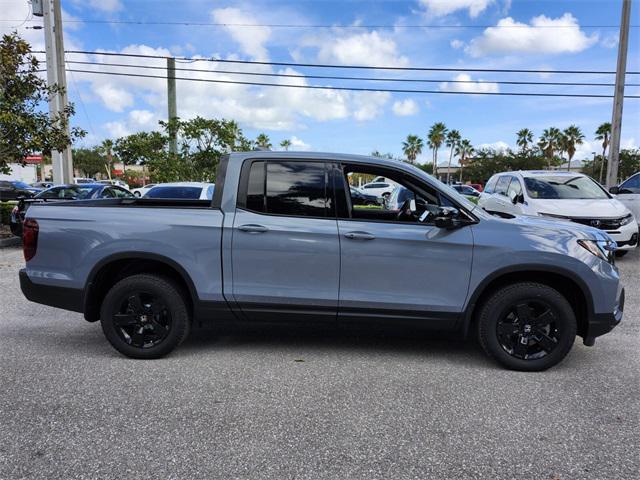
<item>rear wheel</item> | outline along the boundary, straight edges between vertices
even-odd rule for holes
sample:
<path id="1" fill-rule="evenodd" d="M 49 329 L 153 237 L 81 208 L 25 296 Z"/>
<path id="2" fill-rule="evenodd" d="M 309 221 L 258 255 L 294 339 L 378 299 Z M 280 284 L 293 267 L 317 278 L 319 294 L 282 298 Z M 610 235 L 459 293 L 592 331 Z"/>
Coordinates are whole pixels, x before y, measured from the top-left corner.
<path id="1" fill-rule="evenodd" d="M 179 288 L 167 278 L 149 274 L 141 274 L 125 278 L 114 285 L 105 296 L 101 309 L 101 323 L 104 334 L 114 348 L 123 354 L 132 358 L 150 359 L 161 357 L 169 353 L 187 337 L 190 329 L 191 320 L 185 300 Z"/>
<path id="2" fill-rule="evenodd" d="M 537 283 L 519 283 L 502 288 L 491 295 L 481 308 L 478 324 L 479 341 L 486 353 L 507 368 L 524 371 L 538 371 L 545 370 L 557 364 L 568 354 L 574 342 L 577 328 L 575 315 L 567 299 L 553 288 Z"/>
<path id="3" fill-rule="evenodd" d="M 134 196 L 139 197 L 141 197 L 141 193 L 139 191 L 135 191 L 133 192 Z"/>

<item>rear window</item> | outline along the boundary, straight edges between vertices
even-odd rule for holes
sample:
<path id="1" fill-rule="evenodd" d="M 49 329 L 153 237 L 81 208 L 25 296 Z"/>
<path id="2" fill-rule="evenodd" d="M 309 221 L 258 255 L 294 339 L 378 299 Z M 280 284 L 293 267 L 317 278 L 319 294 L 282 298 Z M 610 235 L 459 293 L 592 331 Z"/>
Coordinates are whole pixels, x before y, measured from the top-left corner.
<path id="1" fill-rule="evenodd" d="M 172 199 L 199 199 L 202 191 L 202 187 L 182 186 L 159 186 L 151 189 L 145 196 L 147 198 Z"/>

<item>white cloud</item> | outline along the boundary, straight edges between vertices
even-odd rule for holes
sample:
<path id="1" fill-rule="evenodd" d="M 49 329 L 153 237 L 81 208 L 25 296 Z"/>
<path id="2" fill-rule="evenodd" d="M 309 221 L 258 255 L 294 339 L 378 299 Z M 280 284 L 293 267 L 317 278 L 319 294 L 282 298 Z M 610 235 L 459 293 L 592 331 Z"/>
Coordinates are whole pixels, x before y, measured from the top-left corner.
<path id="1" fill-rule="evenodd" d="M 387 92 L 362 92 L 354 97 L 355 111 L 353 112 L 353 116 L 356 120 L 361 121 L 371 120 L 379 115 L 382 111 L 383 106 L 387 103 L 390 98 L 390 94 Z"/>
<path id="2" fill-rule="evenodd" d="M 307 151 L 311 150 L 311 146 L 302 140 L 295 136 L 290 137 L 291 145 L 291 150 L 300 151 Z"/>
<path id="3" fill-rule="evenodd" d="M 484 93 L 492 93 L 499 92 L 499 87 L 497 83 L 489 82 L 491 83 L 480 83 L 483 79 L 478 79 L 481 81 L 474 81 L 470 75 L 462 73 L 454 77 L 455 82 L 443 82 L 439 84 L 440 91 L 461 92 Z M 465 82 L 463 83 L 456 83 L 458 82 Z"/>
<path id="4" fill-rule="evenodd" d="M 496 26 L 485 29 L 482 35 L 471 40 L 465 51 L 474 57 L 478 57 L 492 54 L 519 53 L 543 54 L 575 53 L 585 50 L 598 41 L 598 33 L 588 36 L 580 29 L 577 19 L 568 12 L 561 17 L 554 19 L 542 15 L 532 18 L 530 24 L 517 22 L 511 17 L 502 18 Z"/>
<path id="5" fill-rule="evenodd" d="M 474 18 L 484 11 L 490 5 L 494 3 L 494 0 L 420 0 L 420 4 L 425 8 L 426 14 L 435 17 L 440 17 L 448 15 L 461 10 L 467 10 L 470 17 Z"/>
<path id="6" fill-rule="evenodd" d="M 107 13 L 113 13 L 122 9 L 124 4 L 119 0 L 74 0 L 73 3 L 79 6 L 96 10 Z"/>
<path id="7" fill-rule="evenodd" d="M 129 112 L 129 122 L 138 129 L 151 129 L 157 126 L 156 116 L 153 112 L 146 110 L 133 110 Z"/>
<path id="8" fill-rule="evenodd" d="M 97 85 L 92 91 L 101 99 L 107 109 L 117 112 L 122 112 L 125 108 L 133 105 L 134 101 L 132 94 L 125 89 L 117 87 L 110 83 Z"/>
<path id="9" fill-rule="evenodd" d="M 511 148 L 509 144 L 503 141 L 496 141 L 496 142 L 480 144 L 476 146 L 476 150 L 489 149 L 494 150 L 497 152 L 505 152 Z"/>
<path id="10" fill-rule="evenodd" d="M 108 122 L 103 125 L 104 128 L 108 133 L 110 137 L 115 138 L 126 136 L 132 133 L 127 127 L 124 122 L 116 121 L 111 121 L 113 122 Z"/>
<path id="11" fill-rule="evenodd" d="M 615 48 L 618 46 L 619 38 L 618 34 L 614 33 L 613 33 L 606 36 L 601 40 L 600 45 L 601 45 L 606 48 L 611 48 L 609 49 Z"/>
<path id="12" fill-rule="evenodd" d="M 307 39 L 306 45 L 318 47 L 318 59 L 323 62 L 345 64 L 383 66 L 405 66 L 409 63 L 407 58 L 399 54 L 395 41 L 380 34 L 376 30 L 357 34 L 342 36 L 323 36 Z"/>
<path id="13" fill-rule="evenodd" d="M 399 116 L 409 116 L 417 114 L 419 110 L 417 103 L 411 99 L 404 99 L 406 100 L 395 101 L 393 104 L 392 109 L 394 113 Z"/>
<path id="14" fill-rule="evenodd" d="M 459 49 L 463 47 L 464 47 L 465 43 L 461 40 L 457 39 L 453 39 L 450 43 L 450 46 L 455 49 Z"/>
<path id="15" fill-rule="evenodd" d="M 272 30 L 268 27 L 253 27 L 249 28 L 229 25 L 224 27 L 231 36 L 240 46 L 244 54 L 260 61 L 264 61 L 270 59 L 265 44 L 269 40 Z M 211 12 L 211 19 L 216 23 L 235 24 L 261 24 L 255 17 L 245 13 L 240 9 L 231 7 L 215 9 Z"/>

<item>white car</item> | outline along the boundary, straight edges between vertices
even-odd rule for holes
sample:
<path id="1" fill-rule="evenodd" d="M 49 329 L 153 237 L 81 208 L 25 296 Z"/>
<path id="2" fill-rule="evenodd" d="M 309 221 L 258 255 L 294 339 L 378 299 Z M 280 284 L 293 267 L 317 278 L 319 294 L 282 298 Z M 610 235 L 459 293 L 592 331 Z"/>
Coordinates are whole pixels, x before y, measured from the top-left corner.
<path id="1" fill-rule="evenodd" d="M 137 197 L 141 197 L 145 195 L 150 189 L 157 185 L 152 183 L 146 185 L 142 187 L 135 188 L 131 190 L 133 194 Z"/>
<path id="2" fill-rule="evenodd" d="M 113 180 L 99 180 L 98 183 L 109 185 L 115 185 L 123 188 L 127 190 L 131 190 L 130 189 L 129 185 L 125 182 L 121 180 L 115 179 L 111 179 Z"/>
<path id="3" fill-rule="evenodd" d="M 96 180 L 92 178 L 88 178 L 74 177 L 73 182 L 75 184 L 87 184 L 96 183 Z"/>
<path id="4" fill-rule="evenodd" d="M 150 189 L 144 196 L 144 198 L 167 199 L 202 200 L 212 200 L 215 186 L 213 183 L 197 182 L 176 182 L 172 183 L 165 183 L 157 185 Z"/>
<path id="5" fill-rule="evenodd" d="M 396 186 L 397 184 L 389 182 L 374 182 L 376 181 L 365 184 L 358 189 L 361 193 L 369 195 L 373 195 L 384 198 L 389 196 Z"/>
<path id="6" fill-rule="evenodd" d="M 625 205 L 634 215 L 639 224 L 640 229 L 640 172 L 633 175 L 616 187 L 610 187 L 610 193 L 614 194 L 615 198 Z"/>
<path id="7" fill-rule="evenodd" d="M 541 216 L 566 221 L 570 221 L 594 227 L 605 231 L 617 242 L 619 257 L 638 245 L 638 225 L 631 211 L 607 192 L 604 188 L 588 176 L 573 172 L 549 171 L 518 171 L 500 173 L 491 177 L 479 198 L 478 205 L 489 212 L 500 214 Z"/>

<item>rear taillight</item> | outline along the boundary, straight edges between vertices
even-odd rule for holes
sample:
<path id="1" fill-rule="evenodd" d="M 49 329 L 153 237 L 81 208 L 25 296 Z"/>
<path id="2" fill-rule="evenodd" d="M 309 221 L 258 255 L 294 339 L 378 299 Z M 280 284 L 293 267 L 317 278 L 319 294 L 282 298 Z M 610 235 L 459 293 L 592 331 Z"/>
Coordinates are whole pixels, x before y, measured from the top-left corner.
<path id="1" fill-rule="evenodd" d="M 23 226 L 23 250 L 25 261 L 29 261 L 35 256 L 37 249 L 39 226 L 35 219 L 28 218 L 24 221 Z"/>

